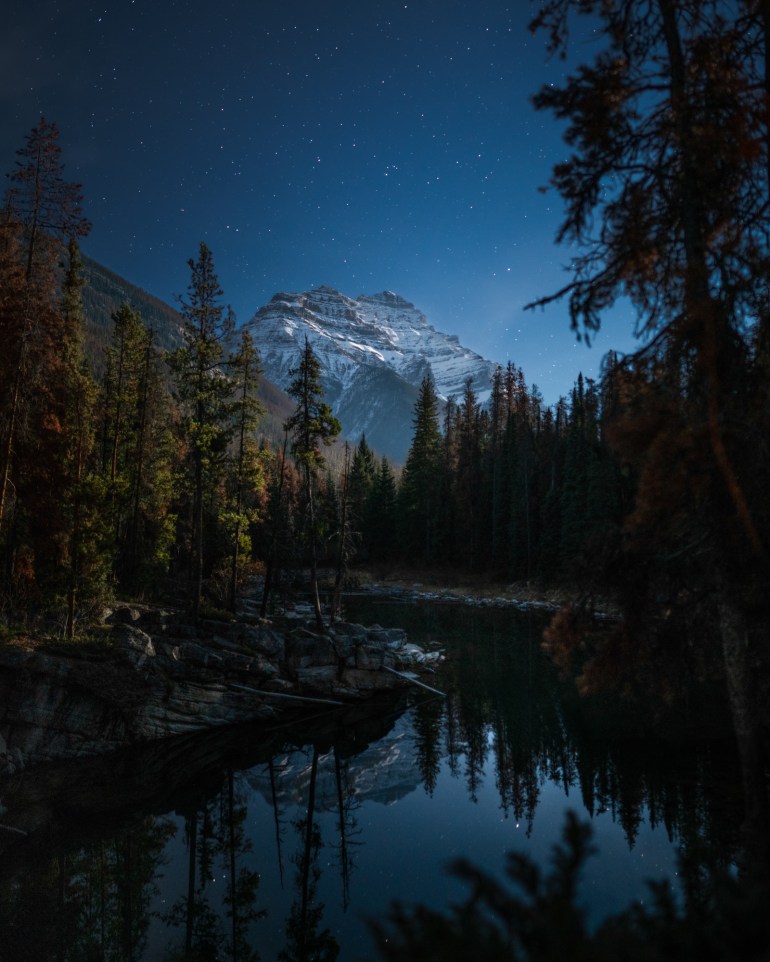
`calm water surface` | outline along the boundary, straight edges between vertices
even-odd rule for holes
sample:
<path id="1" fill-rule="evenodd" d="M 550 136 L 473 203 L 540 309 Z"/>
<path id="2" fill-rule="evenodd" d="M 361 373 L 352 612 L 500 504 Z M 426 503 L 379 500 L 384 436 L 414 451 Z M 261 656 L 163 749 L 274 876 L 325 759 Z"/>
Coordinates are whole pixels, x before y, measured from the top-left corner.
<path id="1" fill-rule="evenodd" d="M 346 602 L 349 620 L 406 627 L 411 641 L 440 641 L 450 658 L 434 679 L 445 699 L 414 692 L 408 703 L 384 705 L 378 717 L 358 720 L 322 715 L 298 729 L 278 729 L 266 735 L 246 729 L 146 751 L 97 766 L 82 766 L 31 781 L 3 806 L 23 805 L 40 823 L 27 839 L 0 838 L 0 958 L 9 962 L 102 959 L 138 962 L 209 959 L 361 959 L 373 955 L 366 918 L 382 918 L 393 899 L 441 907 L 461 897 L 465 889 L 445 869 L 457 857 L 468 857 L 490 872 L 502 873 L 506 851 L 519 851 L 546 865 L 569 808 L 592 822 L 599 854 L 588 866 L 582 897 L 592 921 L 647 897 L 645 879 L 677 876 L 677 849 L 707 843 L 726 861 L 731 860 L 739 816 L 733 753 L 718 711 L 687 704 L 657 727 L 627 705 L 607 699 L 580 701 L 539 652 L 542 616 L 447 605 L 406 605 L 351 598 Z"/>

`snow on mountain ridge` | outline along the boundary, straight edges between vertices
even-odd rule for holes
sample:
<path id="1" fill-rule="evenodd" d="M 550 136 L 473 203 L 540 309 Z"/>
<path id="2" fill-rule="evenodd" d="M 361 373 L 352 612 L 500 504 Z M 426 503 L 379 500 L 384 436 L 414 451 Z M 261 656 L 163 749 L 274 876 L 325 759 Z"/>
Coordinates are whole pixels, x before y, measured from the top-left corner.
<path id="1" fill-rule="evenodd" d="M 278 293 L 254 315 L 249 325 L 260 354 L 266 377 L 286 388 L 291 381 L 291 371 L 298 363 L 305 335 L 320 361 L 325 396 L 342 422 L 345 434 L 355 441 L 365 430 L 368 440 L 375 431 L 381 439 L 379 450 L 388 453 L 383 444 L 397 438 L 398 458 L 405 456 L 405 439 L 411 431 L 411 413 L 417 389 L 425 375 L 432 373 L 439 396 L 461 398 L 469 376 L 480 401 L 487 400 L 495 365 L 460 344 L 459 337 L 438 332 L 413 304 L 391 291 L 351 298 L 325 285 L 302 293 Z"/>
<path id="2" fill-rule="evenodd" d="M 438 393 L 444 398 L 461 395 L 468 375 L 472 378 L 477 391 L 486 393 L 495 365 L 461 345 L 457 336 L 438 332 L 414 305 L 390 291 L 350 298 L 326 285 L 302 293 L 277 293 L 268 304 L 258 310 L 251 322 L 255 336 L 262 349 L 266 372 L 282 375 L 296 363 L 296 355 L 301 346 L 297 334 L 307 334 L 315 352 L 331 363 L 330 373 L 339 374 L 348 369 L 329 354 L 342 355 L 354 360 L 386 364 L 415 386 L 419 386 L 424 370 L 422 364 L 415 365 L 415 359 L 423 360 L 432 371 Z M 284 337 L 275 337 L 277 327 L 283 328 Z M 294 356 L 285 357 L 288 348 Z M 296 343 L 289 345 L 286 336 Z"/>

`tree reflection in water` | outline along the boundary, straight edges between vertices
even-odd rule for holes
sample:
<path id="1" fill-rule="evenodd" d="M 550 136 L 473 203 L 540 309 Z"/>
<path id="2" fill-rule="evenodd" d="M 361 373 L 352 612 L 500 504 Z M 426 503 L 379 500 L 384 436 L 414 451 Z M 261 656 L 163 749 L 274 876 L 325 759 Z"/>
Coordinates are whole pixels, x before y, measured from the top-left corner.
<path id="1" fill-rule="evenodd" d="M 235 962 L 258 962 L 260 954 L 249 945 L 249 928 L 251 923 L 265 915 L 265 910 L 256 908 L 259 877 L 255 871 L 238 863 L 252 850 L 252 842 L 243 829 L 248 812 L 247 803 L 236 795 L 233 770 L 229 768 L 226 773 L 225 784 L 214 799 L 194 803 L 184 812 L 186 845 L 188 854 L 188 884 L 186 897 L 178 901 L 162 918 L 167 925 L 185 929 L 184 947 L 170 953 L 169 960 L 182 960 L 227 958 Z M 227 881 L 226 893 L 223 898 L 217 892 L 217 903 L 212 905 L 212 884 L 216 879 L 218 870 Z"/>
<path id="2" fill-rule="evenodd" d="M 631 703 L 605 697 L 580 700 L 539 652 L 540 624 L 511 613 L 434 606 L 370 607 L 352 615 L 363 623 L 403 624 L 416 643 L 438 639 L 450 653 L 434 684 L 448 693 L 444 699 L 419 696 L 405 716 L 384 707 L 372 718 L 331 715 L 296 729 L 221 733 L 134 753 L 124 759 L 50 768 L 0 786 L 4 823 L 31 832 L 29 839 L 0 831 L 0 926 L 3 958 L 33 962 L 77 962 L 94 959 L 124 962 L 284 959 L 357 959 L 371 951 L 360 915 L 384 910 L 390 900 L 412 887 L 441 901 L 450 891 L 442 875 L 449 848 L 413 859 L 409 843 L 434 839 L 471 856 L 505 848 L 513 839 L 500 820 L 518 824 L 536 842 L 558 792 L 598 824 L 619 823 L 630 847 L 660 824 L 689 858 L 706 850 L 709 863 L 729 870 L 739 856 L 740 784 L 732 746 L 722 726 L 719 701 L 708 691 L 707 712 L 692 693 L 655 717 L 635 712 Z M 419 876 L 399 875 L 401 856 Z"/>

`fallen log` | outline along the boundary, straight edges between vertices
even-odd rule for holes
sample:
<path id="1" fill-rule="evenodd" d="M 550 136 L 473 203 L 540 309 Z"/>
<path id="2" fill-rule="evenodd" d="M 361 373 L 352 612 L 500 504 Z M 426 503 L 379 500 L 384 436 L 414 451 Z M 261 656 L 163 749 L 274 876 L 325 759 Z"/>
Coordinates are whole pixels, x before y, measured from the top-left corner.
<path id="1" fill-rule="evenodd" d="M 262 697 L 301 702 L 330 705 L 333 706 L 345 706 L 344 702 L 336 700 L 307 696 L 302 696 L 279 692 L 275 692 L 255 689 L 250 687 L 235 683 L 229 683 L 228 688 L 244 691 Z"/>
<path id="2" fill-rule="evenodd" d="M 408 674 L 399 671 L 388 666 L 384 666 L 384 670 L 385 670 L 401 678 L 434 694 L 445 697 L 445 693 L 422 682 Z"/>

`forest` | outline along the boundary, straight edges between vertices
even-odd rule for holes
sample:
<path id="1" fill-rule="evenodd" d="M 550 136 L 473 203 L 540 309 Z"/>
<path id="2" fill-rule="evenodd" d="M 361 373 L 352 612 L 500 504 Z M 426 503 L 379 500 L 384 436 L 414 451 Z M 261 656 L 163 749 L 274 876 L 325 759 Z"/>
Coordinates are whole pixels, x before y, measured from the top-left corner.
<path id="1" fill-rule="evenodd" d="M 755 854 L 768 854 L 767 732 L 770 556 L 770 7 L 764 2 L 546 0 L 532 22 L 555 56 L 566 49 L 573 15 L 590 14 L 603 41 L 600 51 L 563 83 L 535 94 L 534 105 L 564 121 L 570 156 L 553 171 L 551 185 L 564 202 L 560 239 L 571 251 L 570 277 L 562 290 L 544 296 L 532 309 L 566 299 L 575 333 L 591 338 L 609 307 L 623 301 L 633 313 L 640 346 L 633 355 L 607 355 L 600 381 L 578 378 L 568 397 L 549 408 L 515 365 L 497 369 L 490 404 L 481 407 L 469 383 L 463 396 L 442 405 L 429 378 L 423 382 L 414 414 L 413 443 L 402 471 L 360 441 L 331 467 L 325 454 L 342 429 L 321 392 L 318 362 L 308 344 L 299 353 L 289 394 L 296 406 L 278 448 L 259 436 L 259 357 L 248 334 L 238 330 L 218 281 L 212 253 L 204 243 L 189 262 L 190 284 L 180 302 L 185 344 L 167 353 L 130 304 L 117 310 L 106 358 L 94 358 L 85 339 L 79 242 L 89 231 L 80 186 L 66 180 L 56 125 L 41 118 L 18 151 L 0 220 L 0 610 L 7 627 L 33 617 L 46 629 L 73 639 L 110 597 L 173 599 L 197 615 L 206 608 L 231 609 L 240 586 L 257 575 L 263 578 L 265 611 L 271 594 L 308 570 L 319 621 L 318 581 L 326 577 L 338 592 L 346 573 L 359 565 L 570 588 L 577 601 L 554 617 L 543 642 L 550 655 L 587 693 L 608 685 L 652 699 L 674 699 L 684 683 L 715 677 L 723 681 L 736 737 L 747 807 L 746 830 Z M 598 598 L 613 605 L 620 615 L 608 628 L 591 617 Z"/>
<path id="2" fill-rule="evenodd" d="M 273 587 L 307 567 L 344 571 L 354 565 L 403 565 L 459 571 L 491 579 L 566 583 L 579 577 L 581 560 L 611 550 L 633 489 L 606 440 L 605 422 L 616 390 L 610 369 L 601 386 L 579 377 L 569 397 L 550 409 L 513 364 L 496 370 L 489 406 L 479 405 L 469 379 L 463 398 L 441 402 L 429 377 L 423 382 L 414 414 L 414 440 L 403 470 L 376 455 L 363 437 L 328 464 L 323 454 L 342 429 L 323 398 L 318 361 L 309 345 L 299 352 L 290 394 L 297 407 L 284 426 L 286 444 L 277 447 L 260 433 L 259 356 L 247 331 L 237 331 L 217 279 L 212 253 L 204 243 L 190 263 L 190 285 L 181 302 L 185 344 L 166 351 L 135 308 L 126 303 L 113 313 L 109 345 L 100 349 L 87 335 L 82 294 L 82 264 L 77 238 L 88 233 L 79 186 L 66 181 L 57 127 L 42 118 L 20 150 L 3 213 L 2 447 L 0 505 L 3 605 L 7 614 L 46 613 L 69 638 L 112 596 L 175 599 L 197 610 L 201 604 L 231 609 L 238 588 L 250 575 L 263 574 Z"/>

